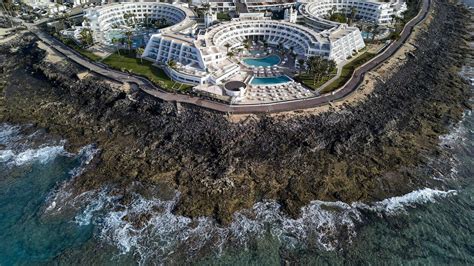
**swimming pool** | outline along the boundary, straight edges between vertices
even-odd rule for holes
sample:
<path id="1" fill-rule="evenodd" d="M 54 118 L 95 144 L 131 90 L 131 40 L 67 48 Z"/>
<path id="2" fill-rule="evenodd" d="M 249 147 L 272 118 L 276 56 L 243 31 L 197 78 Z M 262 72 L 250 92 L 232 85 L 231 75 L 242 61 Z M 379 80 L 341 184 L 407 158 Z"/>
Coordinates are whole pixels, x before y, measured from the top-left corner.
<path id="1" fill-rule="evenodd" d="M 276 65 L 280 62 L 280 57 L 276 55 L 272 55 L 262 58 L 249 58 L 243 59 L 243 62 L 248 65 L 252 66 L 261 67 L 259 66 L 266 67 Z"/>
<path id="2" fill-rule="evenodd" d="M 124 42 L 122 43 L 127 46 L 127 38 L 123 31 L 124 30 L 117 29 L 113 29 L 108 31 L 105 33 L 107 39 L 108 39 L 111 43 L 114 38 L 120 41 L 118 42 L 120 43 Z M 136 32 L 132 37 L 132 43 L 131 48 L 135 49 L 139 47 L 143 47 L 147 44 L 145 39 L 146 33 L 144 32 Z M 119 40 L 123 39 L 123 41 Z"/>
<path id="3" fill-rule="evenodd" d="M 262 55 L 266 52 L 263 50 L 252 50 L 251 49 L 250 54 L 254 56 L 258 55 Z"/>
<path id="4" fill-rule="evenodd" d="M 251 80 L 250 84 L 253 85 L 270 85 L 286 83 L 290 81 L 292 81 L 292 79 L 287 76 L 283 75 L 284 76 L 272 77 L 255 77 Z"/>
<path id="5" fill-rule="evenodd" d="M 364 31 L 362 31 L 361 34 L 363 38 L 363 39 L 367 39 L 372 38 L 372 33 Z"/>

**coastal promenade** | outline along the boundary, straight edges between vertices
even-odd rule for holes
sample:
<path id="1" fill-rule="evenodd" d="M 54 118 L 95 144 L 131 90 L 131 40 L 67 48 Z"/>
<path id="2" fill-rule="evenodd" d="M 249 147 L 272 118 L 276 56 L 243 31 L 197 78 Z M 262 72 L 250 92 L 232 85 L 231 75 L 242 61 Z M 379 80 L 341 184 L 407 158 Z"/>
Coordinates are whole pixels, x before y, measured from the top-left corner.
<path id="1" fill-rule="evenodd" d="M 144 92 L 164 101 L 191 104 L 221 112 L 236 114 L 278 112 L 291 111 L 312 108 L 328 104 L 331 102 L 343 100 L 347 96 L 354 92 L 363 80 L 365 74 L 373 70 L 383 63 L 397 52 L 405 43 L 409 38 L 413 30 L 428 14 L 431 4 L 431 0 L 422 0 L 421 8 L 418 14 L 406 24 L 400 35 L 400 38 L 394 42 L 381 53 L 365 64 L 355 70 L 352 76 L 342 87 L 335 91 L 324 95 L 297 100 L 265 104 L 251 105 L 232 105 L 205 99 L 199 97 L 167 92 L 157 87 L 147 79 L 134 75 L 111 69 L 104 64 L 90 61 L 71 48 L 65 45 L 50 35 L 40 30 L 33 24 L 26 24 L 30 31 L 37 35 L 39 39 L 69 59 L 87 69 L 104 77 L 123 83 L 127 83 L 136 84 Z"/>

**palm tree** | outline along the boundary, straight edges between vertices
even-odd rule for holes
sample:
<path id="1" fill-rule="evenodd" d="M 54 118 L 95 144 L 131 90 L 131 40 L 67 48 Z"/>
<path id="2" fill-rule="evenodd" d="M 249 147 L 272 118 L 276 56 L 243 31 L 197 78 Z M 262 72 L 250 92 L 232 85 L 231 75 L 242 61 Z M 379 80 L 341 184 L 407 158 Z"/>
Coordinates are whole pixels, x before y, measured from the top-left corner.
<path id="1" fill-rule="evenodd" d="M 246 49 L 249 49 L 250 48 L 252 44 L 252 40 L 249 38 L 246 39 L 246 44 L 245 45 Z"/>
<path id="2" fill-rule="evenodd" d="M 321 68 L 321 61 L 322 61 L 320 56 L 313 56 L 309 58 L 309 66 L 313 75 L 313 85 L 317 84 L 316 83 L 316 80 L 320 80 L 319 79 Z"/>
<path id="3" fill-rule="evenodd" d="M 128 12 L 124 13 L 123 16 L 124 21 L 126 21 L 128 25 L 128 20 L 130 17 L 130 13 Z"/>
<path id="4" fill-rule="evenodd" d="M 354 7 L 352 7 L 351 10 L 350 17 L 349 26 L 351 26 L 355 18 L 357 11 L 358 10 Z"/>
<path id="5" fill-rule="evenodd" d="M 129 12 L 123 14 L 123 17 L 126 22 L 128 26 L 130 26 L 134 23 L 134 19 L 136 16 L 136 14 Z"/>
<path id="6" fill-rule="evenodd" d="M 376 34 L 378 33 L 379 25 L 375 23 L 373 26 L 372 30 L 372 34 L 371 38 L 372 36 L 371 42 L 373 43 L 375 39 Z"/>
<path id="7" fill-rule="evenodd" d="M 366 29 L 368 33 L 371 33 L 372 31 L 373 26 L 372 25 L 368 25 Z M 367 38 L 368 40 L 368 36 L 366 36 Z"/>
<path id="8" fill-rule="evenodd" d="M 133 41 L 131 39 L 127 39 L 127 44 L 129 48 L 129 54 L 131 52 Z"/>
<path id="9" fill-rule="evenodd" d="M 223 44 L 225 45 L 223 46 L 227 48 L 227 52 L 228 52 L 231 45 L 229 43 L 225 43 L 227 44 Z"/>
<path id="10" fill-rule="evenodd" d="M 114 37 L 114 38 L 111 39 L 112 45 L 113 43 L 116 47 L 117 52 L 120 56 L 120 50 L 118 45 L 119 41 L 119 39 L 118 39 Z"/>
<path id="11" fill-rule="evenodd" d="M 229 58 L 232 58 L 236 55 L 232 52 L 228 52 L 227 55 Z"/>
<path id="12" fill-rule="evenodd" d="M 93 39 L 92 34 L 90 29 L 84 28 L 86 29 L 82 29 L 80 33 L 79 39 L 84 46 L 88 46 L 93 44 Z"/>
<path id="13" fill-rule="evenodd" d="M 145 48 L 140 47 L 136 49 L 136 52 L 138 56 L 140 56 L 141 63 L 143 63 L 143 59 L 142 56 L 145 50 L 143 49 Z"/>
<path id="14" fill-rule="evenodd" d="M 337 65 L 335 61 L 333 60 L 328 60 L 327 71 L 327 75 L 329 75 L 336 69 Z"/>
<path id="15" fill-rule="evenodd" d="M 299 65 L 299 75 L 301 75 L 302 70 L 304 66 L 305 60 L 302 58 L 298 59 L 297 61 Z"/>
<path id="16" fill-rule="evenodd" d="M 337 9 L 336 6 L 333 6 L 329 12 L 329 16 L 331 17 L 332 15 L 336 13 Z"/>
<path id="17" fill-rule="evenodd" d="M 279 42 L 277 46 L 278 50 L 279 49 L 283 48 L 283 43 L 281 42 Z"/>
<path id="18" fill-rule="evenodd" d="M 146 12 L 144 15 L 144 23 L 145 27 L 148 27 L 149 21 L 148 22 L 149 17 L 147 16 L 149 16 Z"/>
<path id="19" fill-rule="evenodd" d="M 59 18 L 60 26 L 61 24 L 61 29 L 65 29 L 65 18 L 66 17 L 62 16 Z"/>
<path id="20" fill-rule="evenodd" d="M 133 32 L 131 31 L 127 31 L 124 33 L 127 38 L 127 42 L 129 49 L 130 52 L 131 50 L 131 46 L 132 42 Z"/>
<path id="21" fill-rule="evenodd" d="M 176 61 L 175 61 L 172 59 L 170 59 L 167 63 L 168 67 L 173 68 L 177 67 L 176 66 Z"/>

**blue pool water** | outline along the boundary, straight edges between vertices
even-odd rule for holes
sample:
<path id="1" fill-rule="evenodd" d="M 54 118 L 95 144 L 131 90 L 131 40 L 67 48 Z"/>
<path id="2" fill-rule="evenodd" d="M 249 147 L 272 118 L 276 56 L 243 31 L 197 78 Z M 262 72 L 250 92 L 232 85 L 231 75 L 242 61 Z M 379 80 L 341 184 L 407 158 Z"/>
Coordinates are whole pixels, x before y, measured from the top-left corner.
<path id="1" fill-rule="evenodd" d="M 133 36 L 132 37 L 132 48 L 135 49 L 140 47 L 144 47 L 146 44 L 146 35 L 147 35 L 144 31 L 143 33 L 139 33 Z M 108 39 L 111 40 L 114 38 L 120 40 L 120 39 L 124 39 L 123 43 L 125 44 L 123 45 L 127 45 L 126 38 L 127 40 L 127 38 L 123 32 L 124 31 L 116 30 L 111 30 L 106 33 Z"/>
<path id="2" fill-rule="evenodd" d="M 261 67 L 259 66 L 266 67 L 276 65 L 280 62 L 280 57 L 276 55 L 272 55 L 262 58 L 249 58 L 243 59 L 244 63 L 248 65 L 252 66 Z"/>
<path id="3" fill-rule="evenodd" d="M 372 33 L 364 31 L 362 31 L 361 34 L 364 39 L 368 39 L 372 38 Z"/>
<path id="4" fill-rule="evenodd" d="M 253 50 L 249 52 L 251 53 L 250 54 L 254 55 L 254 56 L 258 54 L 261 55 L 266 52 L 263 50 Z"/>
<path id="5" fill-rule="evenodd" d="M 251 82 L 252 85 L 263 85 L 278 84 L 285 83 L 291 81 L 291 80 L 289 77 L 285 76 L 280 76 L 278 77 L 254 77 Z"/>

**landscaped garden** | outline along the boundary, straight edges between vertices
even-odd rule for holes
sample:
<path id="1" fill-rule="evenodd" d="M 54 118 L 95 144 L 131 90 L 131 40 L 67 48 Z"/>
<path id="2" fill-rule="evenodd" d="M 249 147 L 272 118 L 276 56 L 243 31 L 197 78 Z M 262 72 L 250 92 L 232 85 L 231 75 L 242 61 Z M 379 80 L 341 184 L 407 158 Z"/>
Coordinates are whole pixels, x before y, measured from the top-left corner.
<path id="1" fill-rule="evenodd" d="M 336 63 L 332 60 L 328 60 L 323 58 L 319 56 L 312 56 L 306 60 L 300 59 L 298 61 L 300 68 L 300 72 L 293 78 L 297 81 L 303 84 L 307 87 L 315 90 L 332 78 L 337 74 L 337 70 Z"/>
<path id="2" fill-rule="evenodd" d="M 153 66 L 151 62 L 137 58 L 135 50 L 127 51 L 129 50 L 122 50 L 119 52 L 117 52 L 104 59 L 102 62 L 110 66 L 111 67 L 124 72 L 128 72 L 142 76 L 146 77 L 155 84 L 164 89 L 168 91 L 184 91 L 189 89 L 193 86 L 184 84 L 178 83 L 170 79 L 163 70 L 157 67 Z"/>
<path id="3" fill-rule="evenodd" d="M 342 71 L 341 69 L 341 74 L 338 78 L 323 89 L 321 90 L 321 94 L 330 92 L 335 90 L 339 88 L 345 84 L 351 77 L 355 69 L 360 66 L 364 64 L 373 58 L 376 54 L 367 52 L 365 52 L 357 57 L 347 64 L 343 66 Z"/>
<path id="4" fill-rule="evenodd" d="M 101 57 L 85 49 L 80 46 L 75 42 L 72 40 L 68 38 L 60 38 L 60 42 L 61 41 L 68 46 L 72 48 L 79 53 L 85 57 L 86 57 L 92 61 L 97 61 L 101 59 Z"/>

